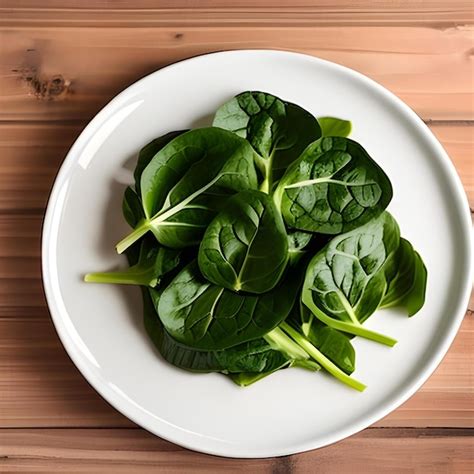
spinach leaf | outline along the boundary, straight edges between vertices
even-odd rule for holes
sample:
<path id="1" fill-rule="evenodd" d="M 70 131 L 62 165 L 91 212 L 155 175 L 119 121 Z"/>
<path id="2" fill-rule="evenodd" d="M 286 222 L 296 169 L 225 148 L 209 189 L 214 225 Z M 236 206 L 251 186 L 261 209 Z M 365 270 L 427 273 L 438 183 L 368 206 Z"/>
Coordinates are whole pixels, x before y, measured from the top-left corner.
<path id="1" fill-rule="evenodd" d="M 333 117 L 322 117 L 317 119 L 322 131 L 322 135 L 328 137 L 347 137 L 350 135 L 352 128 L 352 122 L 344 120 Z"/>
<path id="2" fill-rule="evenodd" d="M 291 321 L 281 323 L 280 328 L 288 334 L 297 344 L 323 368 L 337 379 L 348 386 L 359 391 L 364 391 L 366 387 L 364 384 L 350 376 L 342 370 L 317 348 L 300 332 L 300 328 Z"/>
<path id="3" fill-rule="evenodd" d="M 144 216 L 142 207 L 140 199 L 132 187 L 128 186 L 125 190 L 122 205 L 122 209 L 123 215 L 127 223 L 133 228 L 137 225 Z"/>
<path id="4" fill-rule="evenodd" d="M 181 131 L 176 131 L 170 132 L 160 137 L 153 140 L 140 150 L 136 167 L 134 173 L 135 185 L 135 189 L 140 196 L 141 192 L 140 182 L 141 180 L 141 176 L 144 170 L 157 153 L 175 138 L 182 134 L 188 130 L 183 130 Z"/>
<path id="5" fill-rule="evenodd" d="M 211 372 L 234 373 L 246 372 L 257 373 L 268 373 L 289 364 L 287 357 L 279 351 L 274 350 L 262 338 L 240 344 L 224 350 L 216 351 L 208 351 L 196 350 L 180 343 L 171 337 L 164 328 L 155 310 L 162 292 L 154 289 L 143 289 L 144 323 L 147 333 L 154 345 L 165 360 L 179 368 L 195 372 Z"/>
<path id="6" fill-rule="evenodd" d="M 247 139 L 260 156 L 267 158 L 270 156 L 284 132 L 286 113 L 286 108 L 284 102 L 275 96 L 263 92 L 255 91 L 248 91 L 237 95 L 218 109 L 213 122 L 213 126 L 232 131 L 243 138 Z"/>
<path id="7" fill-rule="evenodd" d="M 427 269 L 421 257 L 418 252 L 414 251 L 415 266 L 414 267 L 414 281 L 410 290 L 399 304 L 402 307 L 406 308 L 407 312 L 410 317 L 417 313 L 423 306 L 425 301 L 427 280 Z"/>
<path id="8" fill-rule="evenodd" d="M 231 131 L 248 140 L 258 154 L 262 159 L 256 159 L 264 178 L 261 189 L 267 193 L 272 188 L 272 180 L 281 177 L 285 168 L 298 157 L 307 145 L 321 136 L 321 131 L 317 120 L 309 113 L 297 105 L 285 102 L 273 95 L 257 91 L 248 91 L 238 95 L 226 103 L 217 110 L 214 120 L 213 125 Z"/>
<path id="9" fill-rule="evenodd" d="M 270 196 L 259 191 L 250 190 L 241 192 L 230 198 L 224 208 L 214 219 L 207 228 L 199 249 L 198 259 L 199 267 L 204 277 L 213 283 L 234 291 L 245 291 L 253 293 L 263 293 L 272 289 L 278 282 L 285 269 L 288 258 L 288 241 L 282 217 Z"/>
<path id="10" fill-rule="evenodd" d="M 313 235 L 312 233 L 301 231 L 292 231 L 287 234 L 288 242 L 288 250 L 289 260 L 290 264 L 296 264 L 308 251 Z"/>
<path id="11" fill-rule="evenodd" d="M 266 377 L 281 369 L 293 367 L 298 367 L 303 368 L 307 370 L 315 372 L 320 370 L 321 366 L 315 362 L 311 360 L 294 360 L 292 361 L 288 361 L 281 366 L 274 369 L 270 371 L 264 372 L 245 372 L 235 373 L 229 374 L 229 378 L 236 384 L 242 387 L 246 387 L 261 380 Z"/>
<path id="12" fill-rule="evenodd" d="M 319 320 L 331 327 L 347 333 L 361 336 L 391 346 L 397 342 L 393 339 L 365 328 L 361 325 L 381 304 L 387 288 L 384 265 L 391 254 L 397 251 L 400 239 L 398 225 L 389 213 L 385 212 L 382 215 L 359 228 L 333 238 L 328 245 L 315 255 L 308 266 L 302 292 L 302 301 Z"/>
<path id="13" fill-rule="evenodd" d="M 297 161 L 288 169 L 278 185 L 274 195 L 275 201 L 281 209 L 286 225 L 296 229 L 329 234 L 337 234 L 355 229 L 381 214 L 391 200 L 392 188 L 389 180 L 382 170 L 359 144 L 349 139 L 337 137 L 333 138 L 324 137 L 309 146 Z"/>
<path id="14" fill-rule="evenodd" d="M 412 245 L 407 240 L 402 238 L 400 241 L 400 245 L 391 262 L 389 262 L 388 269 L 385 273 L 388 285 L 386 293 L 382 301 L 381 308 L 396 307 L 406 307 L 409 316 L 416 314 L 424 304 L 427 278 L 427 272 L 423 262 L 419 254 L 414 250 Z"/>
<path id="15" fill-rule="evenodd" d="M 287 317 L 293 305 L 300 282 L 300 270 L 289 269 L 275 289 L 261 295 L 238 294 L 209 282 L 202 276 L 195 261 L 187 266 L 173 279 L 160 298 L 157 311 L 163 324 L 172 337 L 184 344 L 197 349 L 213 350 L 222 349 L 265 336 L 283 320 Z"/>
<path id="16" fill-rule="evenodd" d="M 90 273 L 85 276 L 84 281 L 98 283 L 123 284 L 138 285 L 154 287 L 160 282 L 161 277 L 179 266 L 181 255 L 181 251 L 159 246 L 153 239 L 144 237 L 141 242 L 140 249 L 137 262 L 128 268 L 119 271 Z"/>
<path id="17" fill-rule="evenodd" d="M 189 131 L 176 137 L 157 153 L 142 172 L 140 181 L 141 197 L 145 218 L 135 227 L 134 231 L 117 244 L 117 250 L 120 254 L 130 245 L 151 230 L 160 244 L 174 248 L 180 248 L 198 243 L 205 229 L 216 213 L 216 205 L 221 204 L 230 194 L 246 189 L 254 189 L 258 186 L 254 164 L 254 152 L 248 142 L 228 131 L 212 127 Z"/>
<path id="18" fill-rule="evenodd" d="M 341 332 L 326 325 L 317 319 L 309 310 L 306 306 L 301 305 L 301 330 L 308 340 L 331 361 L 349 375 L 355 370 L 355 351 L 349 338 Z"/>

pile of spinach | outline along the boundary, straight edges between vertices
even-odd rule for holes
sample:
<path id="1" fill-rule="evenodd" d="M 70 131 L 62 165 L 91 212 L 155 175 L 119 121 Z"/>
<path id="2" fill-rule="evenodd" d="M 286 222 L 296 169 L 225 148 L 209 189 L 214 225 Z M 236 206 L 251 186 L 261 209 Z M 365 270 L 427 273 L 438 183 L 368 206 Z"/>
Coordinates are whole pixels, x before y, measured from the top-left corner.
<path id="1" fill-rule="evenodd" d="M 243 387 L 280 369 L 297 366 L 314 372 L 323 369 L 350 387 L 362 391 L 366 386 L 351 376 L 355 368 L 355 351 L 351 341 L 355 335 L 392 347 L 397 341 L 370 329 L 364 323 L 377 309 L 398 306 L 412 316 L 424 305 L 427 273 L 421 258 L 406 239 L 401 238 L 398 224 L 386 209 L 393 195 L 389 178 L 360 144 L 346 137 L 351 133 L 351 122 L 331 117 L 316 118 L 299 106 L 264 92 L 249 91 L 238 95 L 217 109 L 212 127 L 171 132 L 150 142 L 140 151 L 134 175 L 135 184 L 125 190 L 122 214 L 133 230 L 117 244 L 117 252 L 126 254 L 130 267 L 121 271 L 87 274 L 84 281 L 139 285 L 142 291 L 145 329 L 162 357 L 173 365 L 194 372 L 221 372 Z"/>

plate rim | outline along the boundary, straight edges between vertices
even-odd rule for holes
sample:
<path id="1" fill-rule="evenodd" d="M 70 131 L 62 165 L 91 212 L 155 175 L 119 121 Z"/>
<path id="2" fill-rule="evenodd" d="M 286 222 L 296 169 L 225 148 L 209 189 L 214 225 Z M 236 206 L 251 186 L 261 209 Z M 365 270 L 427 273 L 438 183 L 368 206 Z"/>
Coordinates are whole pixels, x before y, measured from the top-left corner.
<path id="1" fill-rule="evenodd" d="M 237 49 L 200 54 L 173 63 L 148 74 L 125 88 L 108 102 L 89 122 L 71 146 L 56 175 L 48 199 L 41 232 L 41 263 L 43 290 L 54 327 L 68 356 L 85 379 L 103 399 L 124 416 L 153 434 L 178 445 L 194 451 L 225 457 L 244 458 L 254 459 L 290 455 L 324 447 L 342 440 L 359 432 L 386 416 L 410 398 L 426 381 L 433 373 L 446 355 L 461 325 L 469 300 L 474 268 L 472 258 L 471 219 L 468 201 L 465 191 L 455 167 L 444 148 L 428 127 L 415 112 L 396 95 L 374 80 L 351 68 L 312 55 L 285 50 L 271 49 Z M 77 350 L 69 339 L 70 335 L 62 324 L 63 315 L 56 305 L 49 266 L 50 257 L 49 246 L 55 209 L 58 203 L 58 196 L 80 155 L 80 151 L 107 120 L 122 99 L 126 99 L 145 82 L 165 71 L 212 56 L 248 55 L 274 55 L 283 60 L 290 57 L 318 63 L 364 83 L 370 88 L 375 89 L 393 104 L 424 136 L 436 150 L 436 159 L 441 166 L 444 175 L 451 183 L 456 192 L 452 197 L 452 201 L 459 213 L 466 258 L 462 282 L 461 295 L 454 308 L 450 324 L 441 336 L 437 351 L 425 362 L 414 380 L 406 384 L 403 390 L 382 403 L 362 420 L 332 434 L 298 443 L 287 448 L 259 448 L 250 451 L 248 447 L 227 445 L 223 443 L 216 444 L 217 439 L 203 446 L 202 437 L 196 436 L 190 441 L 184 441 L 167 430 L 167 422 L 161 419 L 157 422 L 148 422 L 139 414 L 131 413 L 130 402 L 112 390 L 93 373 L 83 354 Z"/>

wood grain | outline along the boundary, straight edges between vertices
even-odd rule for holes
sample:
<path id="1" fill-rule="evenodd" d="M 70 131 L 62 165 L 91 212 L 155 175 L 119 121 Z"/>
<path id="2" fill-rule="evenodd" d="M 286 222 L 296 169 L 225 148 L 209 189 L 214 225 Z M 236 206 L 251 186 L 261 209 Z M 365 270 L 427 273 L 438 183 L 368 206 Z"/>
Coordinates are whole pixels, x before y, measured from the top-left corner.
<path id="1" fill-rule="evenodd" d="M 311 16 L 301 11 L 300 16 L 304 23 L 282 26 L 269 22 L 267 13 L 261 12 L 261 24 L 256 19 L 250 24 L 224 26 L 226 20 L 220 17 L 214 25 L 201 25 L 192 13 L 188 21 L 180 20 L 175 25 L 167 23 L 151 27 L 126 26 L 118 27 L 57 27 L 54 22 L 44 22 L 39 26 L 4 26 L 0 32 L 0 41 L 3 45 L 0 55 L 0 120 L 40 120 L 89 119 L 117 93 L 140 77 L 178 60 L 213 51 L 244 48 L 271 48 L 300 51 L 346 65 L 365 74 L 379 82 L 401 97 L 424 119 L 449 120 L 474 120 L 472 82 L 474 62 L 470 59 L 474 50 L 472 26 L 455 23 L 451 26 L 346 26 L 343 30 L 338 26 L 311 24 Z"/>
<path id="2" fill-rule="evenodd" d="M 161 9 L 170 9 L 175 10 L 184 8 L 213 11 L 217 9 L 233 10 L 238 9 L 252 10 L 259 9 L 266 11 L 273 8 L 286 9 L 293 11 L 299 11 L 309 8 L 324 11 L 342 12 L 346 11 L 359 12 L 366 14 L 379 11 L 393 13 L 405 13 L 412 16 L 421 13 L 439 12 L 445 14 L 454 11 L 472 11 L 472 5 L 471 0 L 452 0 L 448 3 L 444 0 L 393 0 L 342 0 L 316 2 L 312 0 L 295 0 L 290 3 L 286 0 L 167 0 L 136 0 L 132 3 L 128 0 L 115 0 L 111 2 L 107 0 L 70 0 L 66 3 L 61 0 L 51 0 L 40 2 L 33 0 L 2 0 L 0 7 L 13 13 L 18 11 L 27 10 L 39 11 L 44 10 L 59 10 L 71 14 L 77 11 L 106 11 L 110 13 L 117 11 L 133 12 L 143 10 L 147 11 Z"/>
<path id="3" fill-rule="evenodd" d="M 405 430 L 379 429 L 369 429 L 335 445 L 294 456 L 254 460 L 231 459 L 219 458 L 185 450 L 141 430 L 131 429 L 113 430 L 109 429 L 93 430 L 45 430 L 0 431 L 0 469 L 11 472 L 61 473 L 65 472 L 86 473 L 128 473 L 163 472 L 170 473 L 197 472 L 201 473 L 238 471 L 256 473 L 307 473 L 322 472 L 326 474 L 355 473 L 377 474 L 381 472 L 391 474 L 409 472 L 437 474 L 454 473 L 471 473 L 474 468 L 474 440 L 469 431 L 452 429 L 436 430 L 411 429 Z"/>

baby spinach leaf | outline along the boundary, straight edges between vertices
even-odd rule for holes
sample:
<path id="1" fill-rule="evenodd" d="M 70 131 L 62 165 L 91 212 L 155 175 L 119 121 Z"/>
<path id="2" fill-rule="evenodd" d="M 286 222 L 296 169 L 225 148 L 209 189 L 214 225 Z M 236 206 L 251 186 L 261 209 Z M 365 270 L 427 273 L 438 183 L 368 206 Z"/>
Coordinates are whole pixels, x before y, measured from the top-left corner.
<path id="1" fill-rule="evenodd" d="M 349 338 L 341 332 L 324 324 L 312 315 L 310 311 L 303 305 L 303 310 L 309 312 L 309 323 L 302 327 L 302 331 L 309 341 L 329 359 L 345 372 L 349 375 L 353 373 L 355 369 L 355 351 Z"/>
<path id="2" fill-rule="evenodd" d="M 192 262 L 177 275 L 163 292 L 157 309 L 160 319 L 171 336 L 181 343 L 197 349 L 214 350 L 223 349 L 264 336 L 286 318 L 292 308 L 300 281 L 300 270 L 290 269 L 274 289 L 261 295 L 238 294 L 209 282 L 200 273 L 197 262 Z"/>
<path id="3" fill-rule="evenodd" d="M 361 325 L 380 305 L 385 294 L 387 286 L 384 270 L 384 265 L 391 254 L 397 251 L 400 241 L 398 224 L 389 213 L 385 212 L 382 215 L 359 228 L 333 238 L 328 245 L 315 255 L 308 266 L 302 292 L 302 301 L 319 320 L 331 327 L 347 333 L 361 336 L 388 345 L 394 345 L 396 341 L 390 338 L 367 329 Z"/>
<path id="4" fill-rule="evenodd" d="M 289 317 L 288 322 L 298 330 L 325 356 L 347 374 L 350 375 L 355 369 L 355 351 L 347 335 L 320 322 L 302 302 L 298 300 Z"/>
<path id="5" fill-rule="evenodd" d="M 257 91 L 248 91 L 238 95 L 226 103 L 217 110 L 214 120 L 213 125 L 231 131 L 248 140 L 262 159 L 256 159 L 264 178 L 261 190 L 268 192 L 271 188 L 272 180 L 281 177 L 285 168 L 298 157 L 307 145 L 322 136 L 318 121 L 309 113 L 301 107 L 284 101 L 273 95 Z"/>
<path id="6" fill-rule="evenodd" d="M 161 277 L 176 268 L 180 263 L 181 251 L 175 250 L 160 246 L 151 238 L 145 238 L 141 241 L 140 252 L 138 258 L 138 262 L 128 268 L 119 271 L 90 273 L 85 276 L 84 280 L 87 282 L 102 283 L 140 285 L 154 287 L 160 282 Z"/>
<path id="7" fill-rule="evenodd" d="M 352 128 L 352 122 L 333 117 L 322 117 L 317 119 L 322 131 L 322 135 L 328 137 L 347 137 L 350 135 Z"/>
<path id="8" fill-rule="evenodd" d="M 407 312 L 410 317 L 417 313 L 423 306 L 425 301 L 427 280 L 427 269 L 421 257 L 418 252 L 414 251 L 414 257 L 415 261 L 414 270 L 414 279 L 413 284 L 409 292 L 408 292 L 400 303 L 400 306 L 406 308 Z"/>
<path id="9" fill-rule="evenodd" d="M 406 308 L 409 316 L 414 315 L 423 306 L 425 297 L 427 274 L 426 268 L 419 254 L 414 250 L 412 245 L 407 240 L 402 238 L 400 241 L 400 245 L 392 260 L 388 264 L 386 272 L 386 277 L 388 285 L 387 290 L 381 305 L 382 308 L 395 307 L 402 307 Z"/>
<path id="10" fill-rule="evenodd" d="M 122 206 L 122 211 L 125 219 L 128 224 L 133 228 L 144 218 L 143 210 L 140 199 L 132 187 L 128 186 L 125 191 Z"/>
<path id="11" fill-rule="evenodd" d="M 275 96 L 267 93 L 256 91 L 248 91 L 238 95 L 220 107 L 217 111 L 213 122 L 213 126 L 232 131 L 243 138 L 247 139 L 260 156 L 268 158 L 273 151 L 284 132 L 286 113 L 285 103 Z"/>
<path id="12" fill-rule="evenodd" d="M 212 127 L 189 131 L 176 137 L 157 153 L 142 172 L 140 181 L 141 197 L 145 218 L 135 227 L 134 231 L 117 244 L 117 251 L 120 253 L 146 233 L 151 230 L 159 242 L 164 245 L 175 248 L 194 245 L 199 241 L 207 225 L 214 216 L 216 203 L 220 203 L 230 194 L 246 189 L 254 189 L 258 186 L 254 164 L 254 152 L 247 141 L 228 131 Z"/>
<path id="13" fill-rule="evenodd" d="M 406 309 L 409 316 L 416 314 L 424 304 L 427 279 L 427 273 L 426 268 L 419 254 L 414 250 L 412 245 L 405 239 L 401 238 L 399 247 L 397 251 L 387 263 L 385 272 L 387 283 L 387 290 L 381 304 L 381 308 L 396 307 L 402 307 Z"/>
<path id="14" fill-rule="evenodd" d="M 294 360 L 292 361 L 287 361 L 281 366 L 274 369 L 270 371 L 264 372 L 245 372 L 229 374 L 229 378 L 236 384 L 242 387 L 246 387 L 255 383 L 272 374 L 281 369 L 293 367 L 297 367 L 314 372 L 321 370 L 321 366 L 315 362 L 311 360 Z"/>
<path id="15" fill-rule="evenodd" d="M 414 269 L 415 263 L 414 254 L 414 250 L 411 244 L 405 239 L 401 238 L 399 247 L 390 257 L 385 264 L 385 276 L 387 283 L 387 289 L 382 302 L 381 307 L 387 307 L 396 306 L 410 290 L 414 281 Z"/>
<path id="16" fill-rule="evenodd" d="M 309 146 L 297 161 L 288 169 L 278 185 L 274 195 L 275 201 L 281 209 L 286 225 L 296 229 L 329 234 L 337 234 L 355 229 L 381 214 L 391 200 L 392 188 L 389 180 L 382 170 L 359 144 L 347 138 L 333 137 L 324 137 Z"/>
<path id="17" fill-rule="evenodd" d="M 351 377 L 342 370 L 335 364 L 324 354 L 316 347 L 312 344 L 310 340 L 301 333 L 297 325 L 295 325 L 293 321 L 286 322 L 281 323 L 280 328 L 284 331 L 309 355 L 323 368 L 337 379 L 348 386 L 359 391 L 364 391 L 366 387 L 363 383 Z"/>
<path id="18" fill-rule="evenodd" d="M 175 138 L 182 134 L 188 130 L 183 130 L 181 131 L 176 131 L 170 132 L 164 135 L 153 140 L 140 150 L 136 167 L 134 173 L 135 185 L 135 189 L 140 196 L 141 192 L 140 182 L 143 171 L 158 152 L 163 148 Z"/>
<path id="19" fill-rule="evenodd" d="M 270 196 L 259 191 L 249 190 L 240 192 L 228 200 L 226 206 L 214 219 L 207 228 L 199 249 L 198 261 L 201 272 L 210 282 L 234 291 L 245 291 L 253 293 L 263 293 L 273 288 L 278 282 L 285 269 L 288 258 L 288 241 L 282 217 Z"/>
<path id="20" fill-rule="evenodd" d="M 196 350 L 180 343 L 171 337 L 164 328 L 155 310 L 160 297 L 161 291 L 153 289 L 143 289 L 144 323 L 148 335 L 163 358 L 177 367 L 194 372 L 211 372 L 234 373 L 244 372 L 259 373 L 265 373 L 276 370 L 290 362 L 285 355 L 278 351 L 273 350 L 262 338 L 240 344 L 224 350 L 214 351 Z"/>

